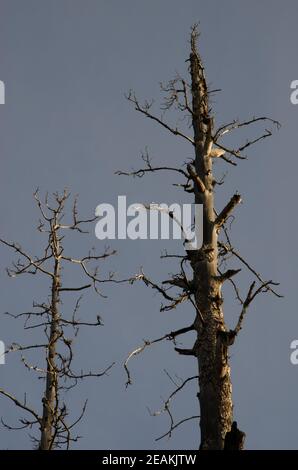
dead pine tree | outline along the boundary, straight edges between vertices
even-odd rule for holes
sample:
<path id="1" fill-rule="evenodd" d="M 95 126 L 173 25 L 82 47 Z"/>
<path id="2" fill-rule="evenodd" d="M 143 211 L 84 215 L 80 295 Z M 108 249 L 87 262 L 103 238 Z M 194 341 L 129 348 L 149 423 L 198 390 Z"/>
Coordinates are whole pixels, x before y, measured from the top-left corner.
<path id="1" fill-rule="evenodd" d="M 164 165 L 154 166 L 147 152 L 142 157 L 145 164 L 143 168 L 128 172 L 120 171 L 116 174 L 142 177 L 146 174 L 161 171 L 175 172 L 185 178 L 184 182 L 176 185 L 195 196 L 193 202 L 203 205 L 203 243 L 201 248 L 196 250 L 187 250 L 182 256 L 177 255 L 180 262 L 180 272 L 160 285 L 154 282 L 141 272 L 136 278 L 159 292 L 169 304 L 161 307 L 162 311 L 175 308 L 186 299 L 192 302 L 195 314 L 193 323 L 154 340 L 148 340 L 141 346 L 130 353 L 125 363 L 125 367 L 129 384 L 131 379 L 128 363 L 131 358 L 156 342 L 168 339 L 172 341 L 190 331 L 195 331 L 197 338 L 194 345 L 191 349 L 174 348 L 179 354 L 194 357 L 198 364 L 198 376 L 190 377 L 180 384 L 169 397 L 160 411 L 154 414 L 168 413 L 170 420 L 170 429 L 163 437 L 170 434 L 177 426 L 190 419 L 199 419 L 201 437 L 200 450 L 242 449 L 244 442 L 244 433 L 238 429 L 233 419 L 233 407 L 231 378 L 229 362 L 229 351 L 240 331 L 248 308 L 258 294 L 265 292 L 280 296 L 274 289 L 276 284 L 271 280 L 265 281 L 257 272 L 238 252 L 233 246 L 230 237 L 227 221 L 241 201 L 241 194 L 235 193 L 226 205 L 217 212 L 215 208 L 214 195 L 215 186 L 223 182 L 214 180 L 213 171 L 213 163 L 221 159 L 228 165 L 234 166 L 246 158 L 243 152 L 256 143 L 272 135 L 272 131 L 267 126 L 280 127 L 278 122 L 266 117 L 254 117 L 243 122 L 236 120 L 216 128 L 210 105 L 210 96 L 215 90 L 209 90 L 205 77 L 204 68 L 197 46 L 198 30 L 196 25 L 191 29 L 189 64 L 190 82 L 178 76 L 165 85 L 160 85 L 165 98 L 161 108 L 163 112 L 161 118 L 152 112 L 152 102 L 141 103 L 132 91 L 127 98 L 141 114 L 160 125 L 165 130 L 187 142 L 193 150 L 193 159 L 179 168 Z M 183 420 L 175 424 L 169 405 L 171 400 L 189 381 L 198 379 L 198 395 L 201 414 Z M 225 282 L 231 282 L 241 306 L 238 322 L 234 325 L 228 326 L 225 321 L 223 305 L 222 288 Z M 253 139 L 236 148 L 232 148 L 225 144 L 225 137 L 238 129 L 243 129 L 253 125 L 266 127 Z M 164 118 L 165 111 L 176 110 L 189 118 L 192 135 L 166 122 Z M 242 296 L 234 279 L 243 267 L 248 270 L 253 278 L 246 295 Z M 232 257 L 239 262 L 239 268 L 222 271 L 222 266 L 227 264 Z M 177 294 L 172 294 L 170 289 L 179 289 Z M 186 275 L 189 269 L 191 273 L 191 279 Z M 165 254 L 164 258 L 176 256 Z"/>
<path id="2" fill-rule="evenodd" d="M 9 277 L 18 277 L 25 274 L 42 276 L 49 281 L 49 298 L 42 302 L 33 302 L 33 309 L 18 314 L 6 313 L 17 320 L 25 319 L 24 330 L 31 332 L 40 329 L 41 340 L 28 345 L 13 343 L 6 352 L 20 352 L 23 365 L 44 381 L 44 392 L 41 402 L 41 410 L 29 405 L 25 394 L 24 400 L 0 387 L 0 395 L 7 398 L 26 413 L 25 417 L 20 418 L 20 425 L 14 426 L 1 421 L 8 430 L 39 428 L 40 437 L 31 436 L 37 448 L 41 450 L 50 450 L 61 447 L 68 449 L 72 441 L 76 441 L 79 437 L 73 434 L 73 429 L 83 417 L 86 409 L 87 400 L 74 419 L 69 422 L 70 411 L 65 401 L 65 393 L 77 385 L 80 380 L 87 378 L 97 378 L 106 375 L 113 365 L 109 365 L 102 371 L 76 372 L 74 368 L 74 340 L 81 327 L 99 327 L 103 324 L 100 315 L 95 315 L 95 319 L 77 318 L 83 291 L 94 289 L 97 294 L 102 295 L 101 284 L 107 282 L 114 282 L 113 273 L 103 277 L 99 276 L 98 263 L 116 253 L 107 249 L 103 254 L 97 254 L 93 248 L 86 256 L 80 258 L 66 254 L 66 233 L 87 234 L 86 227 L 95 221 L 96 217 L 85 219 L 78 218 L 77 202 L 75 198 L 69 217 L 69 222 L 64 222 L 67 217 L 66 204 L 70 194 L 66 190 L 62 194 L 56 193 L 42 201 L 37 191 L 34 196 L 41 215 L 38 230 L 46 236 L 45 248 L 41 256 L 31 255 L 18 244 L 1 239 L 1 243 L 16 252 L 18 258 L 7 271 Z M 80 271 L 85 282 L 80 285 L 65 285 L 63 271 L 72 266 Z M 75 296 L 74 308 L 70 311 L 69 296 Z M 29 361 L 23 354 L 31 353 L 34 362 Z"/>

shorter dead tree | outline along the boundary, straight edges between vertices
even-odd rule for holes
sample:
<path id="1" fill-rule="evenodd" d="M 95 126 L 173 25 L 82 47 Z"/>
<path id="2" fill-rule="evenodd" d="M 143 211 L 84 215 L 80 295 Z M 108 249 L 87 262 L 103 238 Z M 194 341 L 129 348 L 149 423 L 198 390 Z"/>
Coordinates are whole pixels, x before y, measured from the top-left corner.
<path id="1" fill-rule="evenodd" d="M 105 250 L 103 254 L 97 254 L 93 248 L 85 257 L 79 258 L 65 254 L 65 232 L 89 233 L 84 228 L 89 224 L 95 221 L 96 217 L 81 220 L 78 215 L 76 197 L 73 204 L 70 223 L 65 223 L 65 206 L 70 195 L 66 190 L 62 194 L 56 193 L 42 201 L 37 190 L 34 195 L 41 217 L 37 229 L 47 237 L 43 253 L 39 256 L 32 256 L 18 244 L 0 238 L 0 242 L 17 253 L 18 258 L 7 271 L 9 277 L 17 277 L 24 274 L 39 275 L 44 276 L 49 282 L 50 293 L 48 299 L 42 302 L 33 302 L 32 310 L 17 314 L 5 313 L 16 319 L 25 319 L 24 330 L 29 331 L 43 329 L 43 340 L 39 343 L 24 345 L 13 343 L 6 352 L 20 352 L 23 365 L 29 370 L 36 373 L 45 382 L 41 411 L 29 405 L 25 396 L 24 401 L 0 387 L 0 394 L 8 399 L 26 413 L 26 417 L 21 417 L 19 426 L 12 426 L 1 420 L 6 429 L 13 430 L 39 427 L 41 437 L 31 436 L 39 450 L 51 450 L 55 448 L 69 448 L 71 442 L 79 438 L 71 432 L 85 414 L 87 400 L 75 419 L 69 423 L 69 412 L 65 399 L 65 393 L 77 385 L 79 380 L 86 378 L 97 378 L 107 374 L 113 365 L 113 362 L 100 371 L 76 372 L 73 365 L 74 360 L 73 342 L 81 326 L 98 327 L 102 325 L 101 317 L 97 315 L 93 321 L 78 319 L 78 312 L 83 292 L 93 288 L 97 294 L 102 295 L 100 288 L 101 284 L 107 282 L 117 282 L 111 272 L 105 279 L 99 276 L 98 263 L 115 254 L 115 251 Z M 67 265 L 78 268 L 86 280 L 84 284 L 76 286 L 64 285 L 63 268 L 68 269 Z M 69 314 L 63 303 L 63 296 L 79 293 L 73 311 Z M 32 364 L 25 358 L 24 352 L 40 351 L 38 364 L 42 358 L 42 365 Z"/>

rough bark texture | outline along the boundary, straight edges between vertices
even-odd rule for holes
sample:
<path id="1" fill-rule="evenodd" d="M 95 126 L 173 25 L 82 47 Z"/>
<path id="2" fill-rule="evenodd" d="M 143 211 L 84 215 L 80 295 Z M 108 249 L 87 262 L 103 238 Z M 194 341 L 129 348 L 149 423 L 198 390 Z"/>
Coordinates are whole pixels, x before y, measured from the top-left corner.
<path id="1" fill-rule="evenodd" d="M 228 354 L 226 329 L 222 307 L 221 283 L 218 279 L 218 264 L 217 233 L 218 229 L 215 218 L 213 190 L 212 160 L 210 153 L 212 146 L 212 136 L 213 120 L 209 113 L 208 94 L 202 62 L 196 48 L 196 38 L 193 34 L 191 41 L 190 68 L 191 66 L 193 125 L 195 149 L 195 171 L 206 188 L 203 192 L 201 185 L 195 185 L 195 202 L 203 205 L 203 223 L 204 231 L 202 248 L 198 251 L 190 254 L 194 275 L 195 296 L 198 312 L 195 324 L 197 335 L 195 353 L 198 360 L 199 374 L 199 397 L 200 407 L 201 449 L 224 449 L 225 434 L 231 429 L 233 412 L 232 397 L 232 389 L 228 359 Z"/>

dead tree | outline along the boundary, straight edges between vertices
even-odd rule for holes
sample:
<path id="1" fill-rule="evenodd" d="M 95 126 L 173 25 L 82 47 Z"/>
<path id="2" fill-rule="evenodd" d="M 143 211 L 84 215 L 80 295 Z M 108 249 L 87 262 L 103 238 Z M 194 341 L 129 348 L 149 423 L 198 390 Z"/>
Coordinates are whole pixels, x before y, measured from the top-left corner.
<path id="1" fill-rule="evenodd" d="M 42 329 L 41 336 L 45 338 L 38 344 L 22 345 L 14 342 L 6 352 L 19 351 L 24 366 L 45 381 L 44 394 L 42 398 L 42 406 L 40 411 L 29 405 L 25 395 L 24 400 L 0 388 L 0 394 L 10 400 L 28 415 L 24 418 L 20 418 L 20 426 L 11 426 L 2 420 L 2 424 L 9 430 L 39 427 L 40 438 L 32 437 L 37 447 L 42 450 L 49 450 L 62 447 L 68 449 L 72 441 L 76 441 L 79 437 L 72 434 L 74 426 L 79 423 L 85 413 L 87 400 L 73 422 L 68 421 L 69 410 L 65 401 L 65 392 L 76 386 L 81 379 L 102 376 L 108 373 L 113 364 L 108 365 L 103 371 L 75 372 L 73 364 L 74 355 L 73 342 L 81 327 L 98 327 L 102 325 L 101 317 L 97 314 L 93 320 L 77 318 L 82 296 L 81 292 L 94 288 L 97 294 L 101 295 L 101 284 L 105 282 L 114 282 L 112 273 L 105 278 L 99 276 L 98 263 L 116 253 L 108 249 L 102 254 L 97 254 L 93 248 L 85 257 L 79 258 L 65 253 L 65 232 L 87 233 L 85 227 L 96 220 L 95 216 L 85 220 L 78 217 L 77 202 L 75 198 L 69 223 L 64 222 L 66 215 L 65 206 L 70 194 L 66 190 L 61 194 L 55 193 L 51 199 L 47 197 L 42 202 L 37 191 L 34 196 L 41 214 L 38 230 L 46 235 L 45 248 L 41 256 L 32 256 L 18 244 L 1 239 L 0 242 L 17 253 L 18 258 L 7 271 L 10 278 L 26 274 L 45 276 L 49 283 L 49 299 L 42 302 L 33 302 L 32 310 L 16 314 L 7 313 L 17 319 L 25 319 L 24 330 Z M 87 282 L 77 286 L 66 285 L 62 273 L 63 267 L 68 269 L 69 265 L 78 268 Z M 74 309 L 69 316 L 62 297 L 71 295 L 78 294 Z M 42 354 L 33 356 L 36 363 L 29 362 L 24 356 L 24 352 L 39 350 Z M 41 364 L 38 357 L 43 359 Z"/>
<path id="2" fill-rule="evenodd" d="M 205 79 L 204 67 L 197 46 L 198 33 L 196 24 L 191 30 L 189 64 L 190 83 L 179 76 L 160 88 L 166 95 L 162 107 L 163 113 L 160 117 L 152 112 L 152 102 L 141 103 L 132 91 L 127 98 L 141 114 L 160 125 L 165 130 L 187 142 L 193 150 L 193 158 L 179 168 L 164 165 L 154 166 L 147 152 L 142 156 L 145 166 L 141 169 L 128 172 L 118 171 L 117 174 L 142 177 L 146 174 L 161 171 L 170 171 L 183 176 L 185 181 L 176 185 L 193 195 L 195 204 L 203 204 L 203 246 L 196 250 L 188 250 L 182 255 L 176 255 L 180 261 L 180 272 L 160 285 L 150 280 L 143 272 L 135 277 L 160 293 L 167 302 L 167 306 L 162 305 L 161 310 L 169 310 L 175 308 L 185 300 L 192 301 L 195 314 L 193 324 L 167 334 L 153 341 L 149 340 L 130 354 L 125 363 L 129 384 L 131 379 L 128 363 L 131 358 L 156 342 L 168 339 L 174 341 L 179 336 L 194 330 L 198 336 L 192 349 L 175 348 L 179 354 L 195 357 L 198 364 L 198 375 L 187 379 L 177 386 L 158 414 L 163 411 L 168 412 L 170 419 L 170 430 L 164 435 L 170 435 L 174 428 L 188 419 L 199 419 L 201 435 L 200 449 L 224 449 L 226 436 L 231 436 L 233 416 L 232 388 L 229 361 L 229 350 L 241 330 L 247 309 L 258 294 L 268 292 L 280 296 L 274 289 L 276 283 L 270 280 L 266 282 L 257 272 L 238 252 L 232 245 L 227 222 L 241 201 L 241 194 L 234 194 L 226 205 L 217 212 L 215 208 L 214 197 L 214 187 L 224 181 L 216 181 L 213 175 L 213 162 L 222 160 L 233 167 L 246 158 L 243 152 L 256 143 L 272 135 L 272 130 L 265 128 L 258 136 L 233 149 L 225 143 L 225 137 L 238 129 L 243 129 L 253 125 L 279 127 L 278 122 L 264 116 L 251 118 L 243 122 L 236 120 L 216 127 L 210 105 L 210 95 L 219 90 L 210 90 Z M 169 408 L 170 399 L 190 381 L 198 379 L 199 386 L 198 395 L 200 407 L 200 416 L 193 416 L 175 424 Z M 231 282 L 241 306 L 238 322 L 233 326 L 228 326 L 224 318 L 222 288 L 225 282 Z M 180 111 L 184 116 L 188 116 L 193 135 L 188 135 L 186 130 L 174 126 L 164 120 L 165 111 L 174 109 Z M 246 268 L 254 278 L 243 299 L 233 277 L 241 271 L 241 267 Z M 221 270 L 231 258 L 236 258 L 240 265 L 238 269 Z M 168 288 L 181 290 L 179 294 L 171 294 Z M 192 277 L 189 279 L 185 273 L 191 268 Z M 165 253 L 164 258 L 176 256 Z M 244 437 L 241 442 L 242 448 Z"/>

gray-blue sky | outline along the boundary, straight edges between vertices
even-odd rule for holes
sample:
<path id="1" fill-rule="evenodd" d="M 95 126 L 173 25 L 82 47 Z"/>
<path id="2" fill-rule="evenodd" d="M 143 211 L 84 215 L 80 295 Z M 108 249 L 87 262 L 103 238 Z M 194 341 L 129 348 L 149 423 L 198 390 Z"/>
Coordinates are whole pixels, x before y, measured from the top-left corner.
<path id="1" fill-rule="evenodd" d="M 133 87 L 140 97 L 159 97 L 159 81 L 170 79 L 177 71 L 185 73 L 190 24 L 198 20 L 201 24 L 200 46 L 210 84 L 223 90 L 214 100 L 214 111 L 218 123 L 233 119 L 265 114 L 280 120 L 284 127 L 271 139 L 263 142 L 250 152 L 250 158 L 235 169 L 229 166 L 226 186 L 217 191 L 217 208 L 222 207 L 233 191 L 240 190 L 245 203 L 237 209 L 237 221 L 232 225 L 235 244 L 265 277 L 280 280 L 285 297 L 282 301 L 269 296 L 258 299 L 252 307 L 231 357 L 236 418 L 247 435 L 247 448 L 297 448 L 297 368 L 290 364 L 290 342 L 298 336 L 296 287 L 297 283 L 296 240 L 296 181 L 297 167 L 296 132 L 298 109 L 290 103 L 290 82 L 298 78 L 296 46 L 298 37 L 296 22 L 298 10 L 297 2 L 288 0 L 282 4 L 278 1 L 160 1 L 28 0 L 0 0 L 0 79 L 6 83 L 6 104 L 0 107 L 1 203 L 1 235 L 19 241 L 33 252 L 41 244 L 32 227 L 38 215 L 32 201 L 32 193 L 37 186 L 43 191 L 67 188 L 80 195 L 79 204 L 82 213 L 91 213 L 99 202 L 115 202 L 118 194 L 126 194 L 131 202 L 188 200 L 170 185 L 176 180 L 167 175 L 151 176 L 135 181 L 113 175 L 115 170 L 139 166 L 139 152 L 147 145 L 156 162 L 178 164 L 190 156 L 192 150 L 134 112 L 124 98 L 124 92 Z M 167 429 L 167 418 L 150 418 L 146 406 L 156 410 L 173 387 L 162 369 L 182 377 L 195 373 L 195 361 L 176 356 L 170 344 L 158 345 L 131 363 L 135 384 L 125 391 L 125 378 L 121 364 L 127 353 L 144 338 L 153 337 L 189 322 L 192 317 L 191 310 L 184 307 L 174 312 L 159 314 L 160 299 L 142 285 L 107 289 L 109 299 L 103 302 L 92 297 L 84 304 L 88 311 L 101 311 L 105 321 L 105 328 L 93 333 L 82 332 L 78 344 L 78 363 L 102 367 L 114 359 L 118 364 L 108 377 L 83 384 L 69 399 L 74 408 L 88 396 L 90 406 L 78 432 L 84 436 L 75 448 L 196 448 L 199 434 L 194 423 L 189 422 L 175 432 L 171 440 L 157 443 L 153 439 Z M 111 245 L 119 250 L 119 256 L 109 264 L 123 276 L 136 272 L 141 264 L 149 276 L 159 278 L 175 268 L 159 261 L 160 250 L 166 247 L 162 242 L 115 242 Z M 45 284 L 40 281 L 6 279 L 4 269 L 13 255 L 1 247 L 1 311 L 17 312 L 28 308 L 33 300 L 46 294 Z M 40 405 L 39 387 L 11 355 L 1 369 L 1 384 L 21 395 L 26 391 L 34 404 Z M 198 412 L 194 389 L 177 399 L 174 408 L 178 418 Z M 27 341 L 21 327 L 1 316 L 1 339 L 8 343 L 13 340 Z M 16 435 L 0 429 L 1 448 L 28 448 L 30 441 L 22 431 Z M 232 304 L 232 291 L 225 294 L 227 317 L 235 323 L 238 307 Z M 1 414 L 11 422 L 18 416 L 12 405 L 1 398 Z M 91 245 L 101 246 L 92 234 L 84 240 L 86 250 Z M 221 162 L 217 173 L 224 171 L 225 167 Z M 247 277 L 241 274 L 243 288 Z M 70 242 L 70 251 L 76 246 Z"/>

